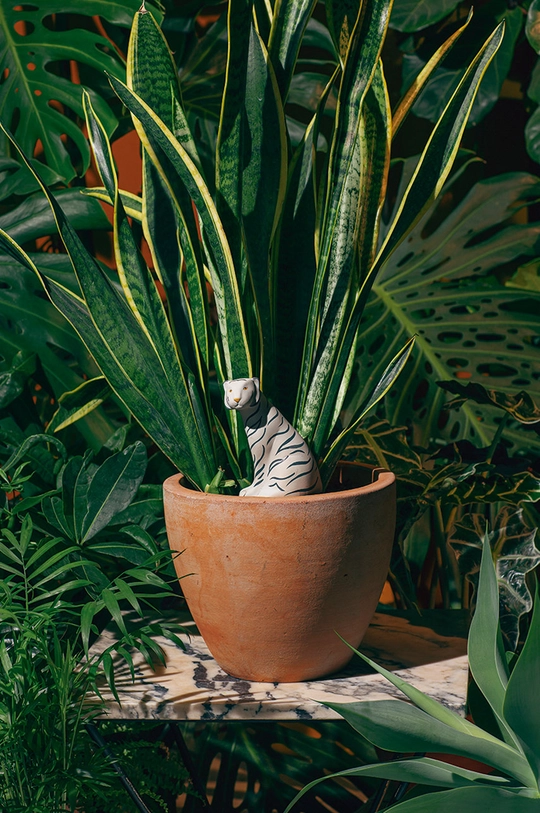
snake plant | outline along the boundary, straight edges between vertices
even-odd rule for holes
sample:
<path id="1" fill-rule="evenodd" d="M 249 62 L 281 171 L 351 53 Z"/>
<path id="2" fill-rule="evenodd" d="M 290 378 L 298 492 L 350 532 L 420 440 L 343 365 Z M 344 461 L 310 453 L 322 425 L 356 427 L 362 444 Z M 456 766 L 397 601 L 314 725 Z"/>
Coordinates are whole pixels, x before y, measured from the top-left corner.
<path id="1" fill-rule="evenodd" d="M 112 204 L 118 281 L 112 281 L 82 245 L 55 198 L 42 183 L 79 282 L 80 296 L 36 268 L 30 258 L 6 234 L 1 237 L 3 250 L 37 273 L 50 299 L 78 331 L 113 390 L 163 452 L 200 489 L 213 489 L 221 467 L 243 485 L 249 477 L 250 457 L 235 414 L 225 412 L 219 394 L 223 380 L 257 375 L 266 394 L 293 422 L 317 456 L 325 486 L 358 422 L 386 393 L 407 361 L 413 337 L 398 351 L 370 393 L 344 426 L 340 420 L 362 327 L 361 318 L 376 276 L 440 191 L 452 167 L 480 82 L 504 35 L 504 22 L 489 36 L 466 71 L 433 130 L 390 224 L 381 225 L 393 137 L 429 76 L 468 23 L 464 22 L 428 63 L 392 114 L 381 59 L 392 0 L 363 0 L 352 20 L 350 2 L 327 0 L 327 19 L 340 59 L 298 146 L 292 150 L 285 113 L 288 92 L 315 0 L 280 0 L 275 4 L 230 0 L 228 7 L 228 54 L 213 177 L 207 176 L 197 151 L 197 134 L 189 129 L 172 54 L 154 18 L 144 7 L 135 15 L 129 47 L 126 84 L 110 75 L 111 86 L 133 116 L 143 151 L 142 197 L 121 191 L 106 132 L 87 95 L 83 98 L 89 136 L 104 186 L 93 193 Z M 140 221 L 154 267 L 149 271 L 129 219 Z"/>
<path id="2" fill-rule="evenodd" d="M 487 532 L 484 538 L 479 580 L 477 606 L 469 632 L 468 651 L 470 671 L 492 717 L 489 732 L 465 719 L 359 653 L 360 657 L 386 678 L 409 699 L 409 703 L 394 699 L 330 705 L 372 744 L 387 751 L 415 754 L 414 757 L 355 768 L 326 776 L 307 785 L 286 809 L 288 813 L 308 790 L 326 779 L 349 776 L 369 776 L 426 786 L 425 795 L 409 794 L 409 798 L 388 809 L 401 813 L 452 813 L 457 810 L 467 813 L 488 809 L 494 813 L 533 813 L 540 810 L 540 710 L 537 697 L 537 688 L 540 671 L 540 601 L 538 588 L 532 619 L 523 649 L 510 668 L 508 654 L 504 650 L 499 619 L 499 601 L 497 579 Z M 448 754 L 476 761 L 473 767 L 463 767 L 428 755 Z M 476 770 L 478 761 L 493 769 L 486 772 Z"/>

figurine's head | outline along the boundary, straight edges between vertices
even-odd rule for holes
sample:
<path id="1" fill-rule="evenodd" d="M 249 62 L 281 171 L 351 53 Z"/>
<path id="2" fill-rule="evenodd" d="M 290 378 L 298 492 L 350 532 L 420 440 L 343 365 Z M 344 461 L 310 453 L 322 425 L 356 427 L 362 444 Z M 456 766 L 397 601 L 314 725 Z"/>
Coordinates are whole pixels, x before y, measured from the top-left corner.
<path id="1" fill-rule="evenodd" d="M 223 385 L 225 394 L 224 401 L 225 405 L 228 409 L 235 410 L 241 409 L 247 406 L 253 406 L 259 401 L 260 397 L 259 378 L 240 378 L 238 379 L 225 381 Z"/>

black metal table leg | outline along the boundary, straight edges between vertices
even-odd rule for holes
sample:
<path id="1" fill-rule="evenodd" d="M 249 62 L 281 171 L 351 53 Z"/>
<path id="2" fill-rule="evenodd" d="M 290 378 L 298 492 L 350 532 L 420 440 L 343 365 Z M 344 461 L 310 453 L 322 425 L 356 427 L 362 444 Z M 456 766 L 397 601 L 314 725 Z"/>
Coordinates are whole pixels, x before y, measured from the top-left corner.
<path id="1" fill-rule="evenodd" d="M 181 731 L 177 723 L 175 721 L 167 723 L 170 728 L 177 746 L 180 752 L 184 765 L 188 772 L 193 786 L 195 790 L 199 795 L 203 808 L 209 808 L 209 803 L 206 794 L 206 789 L 203 783 L 197 773 L 196 768 Z"/>
<path id="2" fill-rule="evenodd" d="M 89 734 L 98 747 L 100 747 L 110 761 L 112 766 L 119 778 L 126 791 L 141 813 L 152 813 L 145 803 L 120 765 L 115 759 L 106 742 L 99 732 L 95 725 L 87 722 L 86 727 Z"/>

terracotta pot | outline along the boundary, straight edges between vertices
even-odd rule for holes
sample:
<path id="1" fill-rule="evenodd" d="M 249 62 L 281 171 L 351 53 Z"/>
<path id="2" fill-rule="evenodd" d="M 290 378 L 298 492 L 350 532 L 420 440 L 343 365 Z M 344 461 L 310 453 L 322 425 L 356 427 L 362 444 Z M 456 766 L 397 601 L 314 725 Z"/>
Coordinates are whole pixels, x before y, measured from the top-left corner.
<path id="1" fill-rule="evenodd" d="M 174 560 L 183 591 L 195 621 L 214 658 L 231 675 L 248 680 L 278 682 L 300 681 L 327 675 L 345 666 L 352 654 L 335 632 L 357 648 L 373 615 L 388 571 L 395 525 L 395 477 L 391 472 L 343 463 L 328 493 L 303 497 L 265 498 L 216 495 L 192 491 L 178 474 L 164 482 L 165 515 L 171 550 L 184 552 Z"/>

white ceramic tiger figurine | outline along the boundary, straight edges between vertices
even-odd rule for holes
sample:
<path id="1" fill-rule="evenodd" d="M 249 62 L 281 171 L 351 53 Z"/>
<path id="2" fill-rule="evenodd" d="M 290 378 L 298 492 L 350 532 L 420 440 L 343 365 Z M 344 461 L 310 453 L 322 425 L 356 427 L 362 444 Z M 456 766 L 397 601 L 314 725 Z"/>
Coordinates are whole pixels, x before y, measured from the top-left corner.
<path id="1" fill-rule="evenodd" d="M 292 495 L 299 496 L 322 492 L 322 483 L 315 459 L 304 439 L 291 425 L 276 407 L 270 405 L 261 391 L 258 378 L 240 378 L 224 382 L 225 398 L 225 406 L 229 409 L 238 411 L 242 418 L 253 460 L 254 476 L 252 484 L 240 491 L 240 496 L 257 496 L 266 497 Z"/>

